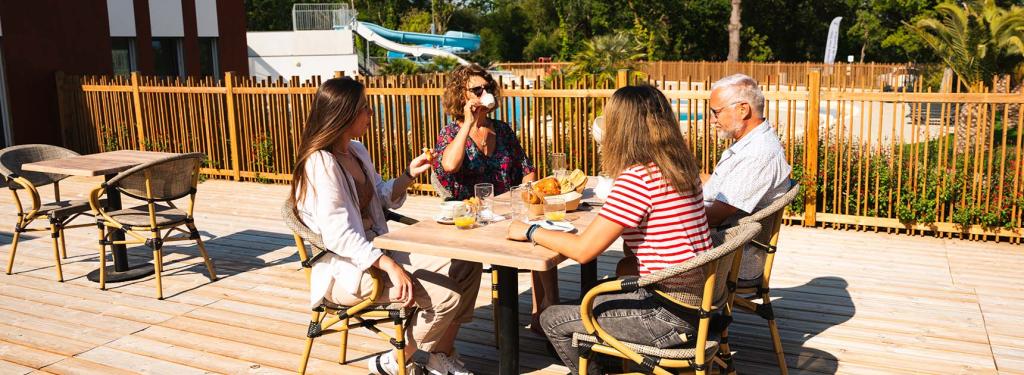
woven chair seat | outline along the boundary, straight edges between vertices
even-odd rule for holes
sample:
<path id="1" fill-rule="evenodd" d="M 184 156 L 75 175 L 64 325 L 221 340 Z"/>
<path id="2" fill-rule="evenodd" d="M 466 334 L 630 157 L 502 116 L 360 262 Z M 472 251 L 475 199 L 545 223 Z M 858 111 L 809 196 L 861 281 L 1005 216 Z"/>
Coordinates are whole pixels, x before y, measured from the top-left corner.
<path id="1" fill-rule="evenodd" d="M 405 307 L 400 303 L 391 303 L 387 304 L 374 304 L 367 307 L 360 312 L 379 311 L 397 311 L 400 318 L 404 319 L 412 315 L 415 310 L 415 307 Z M 328 310 L 335 310 L 342 311 L 352 307 L 352 306 L 337 305 L 326 301 L 321 305 Z"/>
<path id="2" fill-rule="evenodd" d="M 115 211 L 107 212 L 108 215 L 119 223 L 132 226 L 147 226 L 151 225 L 148 207 L 147 204 L 135 207 Z M 185 222 L 187 218 L 187 213 L 179 209 L 161 205 L 155 205 L 155 211 L 156 225 L 163 226 Z"/>
<path id="3" fill-rule="evenodd" d="M 42 204 L 39 209 L 39 214 L 47 215 L 52 217 L 61 218 L 69 217 L 76 214 L 80 214 L 89 211 L 91 208 L 88 201 L 84 200 L 64 200 L 50 203 Z M 105 200 L 101 200 L 101 203 L 105 204 Z"/>
<path id="4" fill-rule="evenodd" d="M 745 289 L 756 288 L 762 285 L 763 276 L 763 275 L 753 279 L 737 279 L 737 289 Z"/>
<path id="5" fill-rule="evenodd" d="M 666 348 L 664 349 L 651 346 L 621 341 L 625 346 L 639 354 L 649 356 L 666 359 L 674 359 L 681 360 L 692 359 L 696 357 L 696 349 L 692 347 Z M 720 337 L 718 333 L 711 332 L 705 346 L 705 353 L 707 359 L 715 354 L 718 348 Z M 579 342 L 585 342 L 609 346 L 599 340 L 596 336 L 579 333 L 573 333 L 572 347 L 579 347 Z"/>

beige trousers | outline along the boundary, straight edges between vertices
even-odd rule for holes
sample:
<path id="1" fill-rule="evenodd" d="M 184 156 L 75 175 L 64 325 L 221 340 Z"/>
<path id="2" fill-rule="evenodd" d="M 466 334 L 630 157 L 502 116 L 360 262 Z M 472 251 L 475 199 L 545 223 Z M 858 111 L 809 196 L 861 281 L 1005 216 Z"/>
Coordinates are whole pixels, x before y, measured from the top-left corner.
<path id="1" fill-rule="evenodd" d="M 413 297 L 419 310 L 413 319 L 407 337 L 415 342 L 419 349 L 430 352 L 452 323 L 467 323 L 472 321 L 475 302 L 480 288 L 482 264 L 473 262 L 469 262 L 425 255 L 396 252 L 386 252 L 390 257 L 402 266 L 410 275 L 413 281 Z M 359 295 L 353 295 L 340 288 L 333 287 L 329 294 L 330 302 L 341 305 L 353 305 L 365 299 L 371 291 L 373 281 L 369 274 L 364 273 L 359 290 Z M 393 284 L 386 273 L 378 272 L 384 284 L 382 293 L 377 302 L 382 303 L 390 303 Z"/>

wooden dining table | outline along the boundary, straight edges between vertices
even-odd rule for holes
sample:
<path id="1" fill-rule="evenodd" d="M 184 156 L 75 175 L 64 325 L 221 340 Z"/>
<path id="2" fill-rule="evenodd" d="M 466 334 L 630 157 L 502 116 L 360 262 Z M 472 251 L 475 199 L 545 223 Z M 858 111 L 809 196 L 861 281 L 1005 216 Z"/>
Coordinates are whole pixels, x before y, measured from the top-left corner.
<path id="1" fill-rule="evenodd" d="M 519 323 L 518 270 L 545 271 L 555 268 L 567 258 L 561 254 L 529 242 L 506 240 L 510 220 L 499 221 L 470 229 L 461 229 L 431 220 L 425 220 L 412 225 L 398 229 L 376 238 L 373 243 L 375 247 L 386 250 L 421 254 L 489 264 L 497 275 L 492 278 L 493 288 L 498 291 L 494 308 L 499 312 L 497 330 L 500 374 L 519 374 Z M 588 188 L 584 193 L 584 201 L 590 204 L 582 204 L 578 210 L 567 214 L 567 218 L 581 233 L 596 217 L 598 203 L 593 198 L 592 189 Z M 581 266 L 581 286 L 583 294 L 596 283 L 596 260 Z M 508 193 L 494 197 L 495 203 L 493 209 L 496 214 L 507 216 L 511 207 L 508 203 Z"/>
<path id="2" fill-rule="evenodd" d="M 138 165 L 168 157 L 178 155 L 174 153 L 128 150 L 119 150 L 30 163 L 24 164 L 22 168 L 28 171 L 51 173 L 76 176 L 104 176 L 107 181 L 119 173 Z M 154 270 L 152 263 L 139 264 L 131 266 L 128 261 L 126 245 L 112 245 L 114 265 L 106 267 L 106 282 L 117 282 L 138 279 L 153 274 Z M 116 189 L 108 187 L 106 193 L 107 209 L 111 211 L 122 209 L 120 194 Z M 111 236 L 114 241 L 124 241 L 124 232 L 115 229 Z M 99 282 L 99 269 L 90 272 L 87 276 L 90 281 Z"/>

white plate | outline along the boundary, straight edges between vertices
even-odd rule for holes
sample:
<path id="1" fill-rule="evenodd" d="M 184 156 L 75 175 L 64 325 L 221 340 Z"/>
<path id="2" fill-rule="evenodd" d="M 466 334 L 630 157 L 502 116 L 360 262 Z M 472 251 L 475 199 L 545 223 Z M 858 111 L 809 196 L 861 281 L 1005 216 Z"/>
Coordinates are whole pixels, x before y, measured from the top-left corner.
<path id="1" fill-rule="evenodd" d="M 531 224 L 536 224 L 540 226 L 545 229 L 570 233 L 575 232 L 577 229 L 570 222 L 566 221 L 561 221 L 553 222 L 546 220 L 535 220 L 528 223 Z"/>
<path id="2" fill-rule="evenodd" d="M 446 218 L 439 214 L 438 214 L 433 217 L 433 219 L 438 223 L 448 225 L 453 225 L 454 223 L 453 218 Z"/>

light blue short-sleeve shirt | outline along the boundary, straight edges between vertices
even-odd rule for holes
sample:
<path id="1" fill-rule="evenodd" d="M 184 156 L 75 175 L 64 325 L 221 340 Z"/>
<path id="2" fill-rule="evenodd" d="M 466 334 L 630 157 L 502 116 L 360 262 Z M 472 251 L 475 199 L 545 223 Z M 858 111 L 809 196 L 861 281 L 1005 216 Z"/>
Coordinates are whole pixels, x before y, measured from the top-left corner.
<path id="1" fill-rule="evenodd" d="M 768 121 L 764 121 L 750 132 L 724 151 L 712 174 L 703 187 L 703 197 L 705 206 L 710 206 L 717 200 L 741 210 L 725 223 L 733 223 L 740 218 L 768 205 L 775 199 L 784 195 L 789 188 L 791 168 L 786 159 L 784 150 L 773 127 Z"/>
<path id="2" fill-rule="evenodd" d="M 766 120 L 724 151 L 711 176 L 703 186 L 703 199 L 706 208 L 718 200 L 739 210 L 723 222 L 721 227 L 733 226 L 741 218 L 769 205 L 776 199 L 784 195 L 790 188 L 791 167 L 786 160 L 785 153 L 773 126 Z M 757 278 L 763 272 L 765 253 L 749 247 L 745 249 L 739 277 L 750 280 Z"/>

